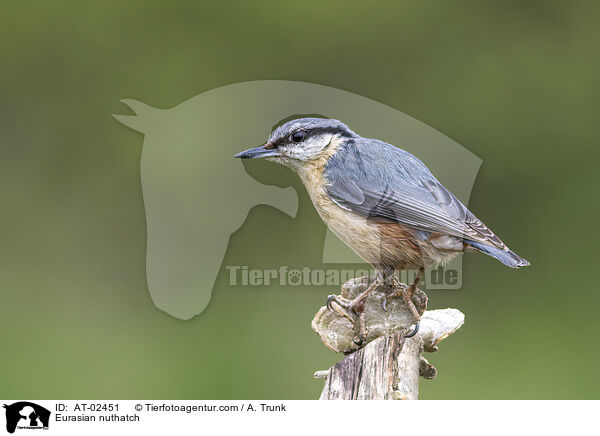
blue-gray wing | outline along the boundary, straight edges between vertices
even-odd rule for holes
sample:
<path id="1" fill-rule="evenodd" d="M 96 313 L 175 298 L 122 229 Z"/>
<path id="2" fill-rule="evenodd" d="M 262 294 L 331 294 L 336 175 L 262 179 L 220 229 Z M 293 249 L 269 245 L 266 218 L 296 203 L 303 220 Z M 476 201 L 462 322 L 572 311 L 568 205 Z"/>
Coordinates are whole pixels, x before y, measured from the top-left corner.
<path id="1" fill-rule="evenodd" d="M 343 145 L 329 161 L 324 172 L 327 182 L 326 190 L 331 199 L 341 207 L 369 218 L 393 221 L 421 231 L 445 234 L 494 246 L 505 249 L 503 242 L 478 219 L 449 191 L 436 179 L 422 162 L 410 153 L 380 141 L 361 138 Z"/>

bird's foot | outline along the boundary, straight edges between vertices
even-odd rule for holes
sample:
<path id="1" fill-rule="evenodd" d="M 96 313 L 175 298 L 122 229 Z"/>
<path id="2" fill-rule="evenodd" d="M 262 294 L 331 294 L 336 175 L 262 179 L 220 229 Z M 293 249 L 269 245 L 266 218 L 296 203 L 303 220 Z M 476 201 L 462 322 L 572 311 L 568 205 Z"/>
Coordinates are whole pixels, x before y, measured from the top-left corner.
<path id="1" fill-rule="evenodd" d="M 358 336 L 354 339 L 354 343 L 359 346 L 363 344 L 368 333 L 365 322 L 364 304 L 364 300 L 354 299 L 355 300 L 350 300 L 334 295 L 329 295 L 327 302 L 327 307 L 330 311 L 335 312 L 347 319 L 350 323 L 355 324 L 358 320 L 359 327 Z"/>
<path id="2" fill-rule="evenodd" d="M 354 339 L 355 345 L 362 345 L 366 339 L 368 332 L 365 321 L 365 312 L 364 312 L 367 296 L 383 283 L 381 280 L 377 279 L 367 287 L 367 289 L 354 299 L 350 300 L 334 295 L 329 295 L 327 302 L 327 308 L 331 311 L 335 311 L 349 321 L 354 324 L 358 317 L 359 329 L 358 336 Z"/>
<path id="3" fill-rule="evenodd" d="M 352 323 L 356 322 L 352 314 L 356 315 L 352 308 L 352 301 L 334 294 L 328 296 L 326 305 L 329 311 L 336 312 L 345 318 Z"/>
<path id="4" fill-rule="evenodd" d="M 382 303 L 384 311 L 387 311 L 387 300 L 400 296 L 408 307 L 414 318 L 415 319 L 413 331 L 405 336 L 405 338 L 410 338 L 416 335 L 419 329 L 421 316 L 418 312 L 412 300 L 412 297 L 416 288 L 415 284 L 408 285 L 401 283 L 395 276 L 392 280 L 392 286 L 394 290 L 391 294 L 385 296 Z"/>

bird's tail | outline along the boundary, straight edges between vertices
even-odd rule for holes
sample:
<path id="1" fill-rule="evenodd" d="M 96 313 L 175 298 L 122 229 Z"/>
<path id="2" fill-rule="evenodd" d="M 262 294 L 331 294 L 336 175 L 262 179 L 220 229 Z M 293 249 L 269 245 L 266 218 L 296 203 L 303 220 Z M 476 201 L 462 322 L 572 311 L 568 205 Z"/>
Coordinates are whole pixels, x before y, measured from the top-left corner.
<path id="1" fill-rule="evenodd" d="M 530 262 L 522 258 L 512 251 L 507 248 L 506 250 L 476 242 L 468 240 L 465 240 L 465 243 L 475 250 L 486 254 L 491 256 L 495 258 L 504 264 L 510 267 L 514 268 L 518 268 L 524 266 L 529 266 Z"/>

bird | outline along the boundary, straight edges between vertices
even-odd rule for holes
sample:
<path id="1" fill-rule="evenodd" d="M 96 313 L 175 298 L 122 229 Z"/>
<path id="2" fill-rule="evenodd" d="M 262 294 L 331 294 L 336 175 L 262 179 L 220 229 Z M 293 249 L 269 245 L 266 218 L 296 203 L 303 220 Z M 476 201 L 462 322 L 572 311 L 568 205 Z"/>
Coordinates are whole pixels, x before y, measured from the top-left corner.
<path id="1" fill-rule="evenodd" d="M 233 156 L 242 159 L 264 158 L 290 168 L 300 177 L 319 215 L 331 231 L 363 259 L 372 265 L 377 274 L 375 278 L 361 294 L 349 302 L 340 301 L 336 296 L 329 296 L 327 306 L 331 311 L 334 304 L 340 305 L 349 321 L 355 319 L 350 312 L 358 315 L 359 333 L 355 341 L 359 345 L 364 341 L 367 333 L 364 318 L 364 310 L 367 296 L 384 283 L 390 284 L 393 290 L 384 300 L 384 305 L 389 298 L 402 297 L 415 319 L 413 332 L 405 337 L 411 337 L 418 332 L 420 316 L 411 299 L 424 274 L 425 268 L 443 265 L 459 254 L 470 251 L 484 253 L 512 268 L 528 266 L 529 262 L 512 251 L 481 221 L 447 189 L 442 185 L 422 161 L 412 154 L 398 147 L 376 139 L 364 138 L 337 119 L 308 117 L 293 119 L 274 129 L 264 145 L 243 151 Z M 396 271 L 418 269 L 411 286 L 401 284 L 395 276 Z"/>

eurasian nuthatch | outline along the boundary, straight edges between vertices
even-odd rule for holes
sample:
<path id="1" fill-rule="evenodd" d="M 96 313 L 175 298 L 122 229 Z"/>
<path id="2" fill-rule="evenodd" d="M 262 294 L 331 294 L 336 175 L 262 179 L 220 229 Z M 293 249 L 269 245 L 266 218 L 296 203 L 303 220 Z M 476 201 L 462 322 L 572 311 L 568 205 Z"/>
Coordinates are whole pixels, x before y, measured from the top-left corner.
<path id="1" fill-rule="evenodd" d="M 451 193 L 440 183 L 420 160 L 408 152 L 379 140 L 363 138 L 341 122 L 333 119 L 303 118 L 287 122 L 273 131 L 265 145 L 239 153 L 235 157 L 246 159 L 263 157 L 289 167 L 300 176 L 320 216 L 331 230 L 363 259 L 373 265 L 378 273 L 377 279 L 358 297 L 348 305 L 330 297 L 328 307 L 334 301 L 343 307 L 360 315 L 363 311 L 366 296 L 388 279 L 396 289 L 389 297 L 402 296 L 411 309 L 417 321 L 420 317 L 410 299 L 424 272 L 424 268 L 446 263 L 461 252 L 470 251 L 482 252 L 513 268 L 530 265 L 527 261 L 513 252 Z M 396 270 L 419 268 L 415 280 L 409 287 L 404 287 L 392 276 Z M 365 335 L 363 315 L 361 319 L 361 338 Z"/>

